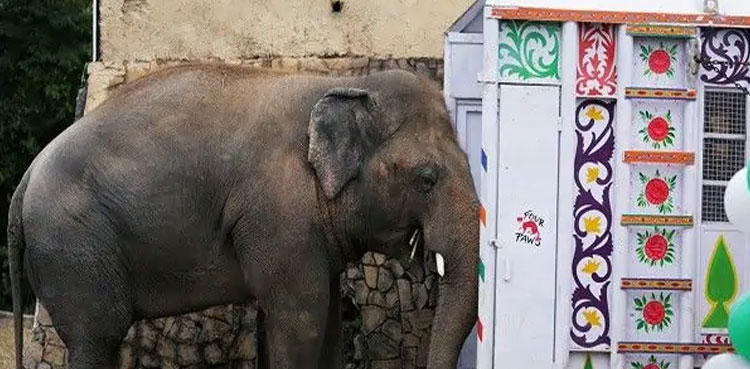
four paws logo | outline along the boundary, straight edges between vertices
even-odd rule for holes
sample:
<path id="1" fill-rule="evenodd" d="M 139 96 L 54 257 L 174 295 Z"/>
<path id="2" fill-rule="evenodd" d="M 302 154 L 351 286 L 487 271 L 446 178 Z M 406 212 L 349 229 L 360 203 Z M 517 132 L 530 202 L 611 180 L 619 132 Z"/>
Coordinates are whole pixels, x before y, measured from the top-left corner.
<path id="1" fill-rule="evenodd" d="M 540 229 L 544 227 L 544 219 L 530 210 L 526 211 L 522 216 L 517 217 L 517 221 L 519 224 L 519 229 L 515 234 L 516 238 L 516 242 L 520 243 L 531 244 L 538 247 L 541 245 L 541 236 Z"/>

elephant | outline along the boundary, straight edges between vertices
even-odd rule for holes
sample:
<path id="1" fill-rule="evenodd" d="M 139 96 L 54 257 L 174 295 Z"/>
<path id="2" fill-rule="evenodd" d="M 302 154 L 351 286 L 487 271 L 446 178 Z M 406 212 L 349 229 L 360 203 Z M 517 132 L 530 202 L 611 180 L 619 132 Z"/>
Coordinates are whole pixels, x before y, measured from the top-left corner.
<path id="1" fill-rule="evenodd" d="M 33 159 L 12 197 L 9 211 L 8 240 L 19 369 L 22 345 L 20 283 L 25 276 L 38 299 L 47 310 L 69 352 L 68 361 L 71 369 L 114 368 L 119 364 L 119 345 L 134 321 L 180 314 L 222 304 L 255 302 L 261 312 L 260 367 L 272 369 L 341 368 L 340 275 L 348 262 L 356 262 L 368 251 L 405 258 L 416 249 L 435 254 L 442 275 L 427 362 L 430 369 L 455 369 L 462 344 L 476 320 L 479 240 L 479 207 L 467 156 L 458 143 L 439 85 L 426 78 L 407 71 L 385 71 L 357 77 L 339 77 L 275 72 L 249 67 L 199 63 L 165 68 L 122 85 L 105 100 L 58 135 Z"/>

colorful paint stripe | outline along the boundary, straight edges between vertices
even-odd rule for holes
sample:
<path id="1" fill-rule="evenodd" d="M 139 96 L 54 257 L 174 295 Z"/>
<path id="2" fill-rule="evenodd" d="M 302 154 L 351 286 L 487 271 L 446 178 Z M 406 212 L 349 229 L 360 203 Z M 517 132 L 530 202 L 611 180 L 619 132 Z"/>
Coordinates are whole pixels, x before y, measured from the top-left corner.
<path id="1" fill-rule="evenodd" d="M 616 43 L 617 38 L 614 24 L 601 24 L 583 23 L 579 25 L 578 36 L 578 56 L 576 80 L 576 95 L 581 96 L 591 97 L 595 96 L 615 97 L 617 92 Z"/>
<path id="2" fill-rule="evenodd" d="M 485 281 L 485 266 L 481 259 L 481 257 L 478 264 L 478 275 L 482 283 L 483 282 Z"/>
<path id="3" fill-rule="evenodd" d="M 695 100 L 697 96 L 697 90 L 679 89 L 671 89 L 649 88 L 625 88 L 625 97 L 628 98 L 655 99 L 687 100 Z"/>
<path id="4" fill-rule="evenodd" d="M 576 10 L 545 8 L 494 6 L 491 11 L 491 17 L 499 19 L 514 19 L 563 22 L 567 21 L 622 24 L 633 23 L 669 23 L 697 25 L 716 27 L 731 26 L 750 26 L 750 16 L 736 16 L 714 15 L 705 13 L 699 14 L 690 14 L 668 13 L 612 11 L 590 10 Z"/>
<path id="5" fill-rule="evenodd" d="M 480 342 L 483 341 L 483 334 L 484 328 L 480 318 L 477 318 L 477 323 L 476 321 L 477 329 L 477 333 L 478 339 Z"/>
<path id="6" fill-rule="evenodd" d="M 483 226 L 486 226 L 486 210 L 482 204 L 480 204 L 479 214 L 480 220 Z"/>
<path id="7" fill-rule="evenodd" d="M 692 290 L 692 280 L 688 279 L 661 279 L 639 278 L 622 278 L 621 283 L 621 288 L 625 290 L 667 290 L 688 291 Z"/>
<path id="8" fill-rule="evenodd" d="M 662 226 L 678 226 L 689 227 L 693 225 L 693 217 L 689 215 L 677 215 L 673 216 L 659 215 L 627 214 L 623 214 L 621 220 L 621 224 L 625 226 L 647 226 L 651 225 Z"/>
<path id="9" fill-rule="evenodd" d="M 618 353 L 651 353 L 674 354 L 719 354 L 729 352 L 735 352 L 731 345 L 700 344 L 694 343 L 660 343 L 638 342 L 620 342 L 617 346 Z"/>
<path id="10" fill-rule="evenodd" d="M 626 30 L 627 34 L 634 36 L 668 37 L 672 38 L 677 37 L 682 37 L 689 38 L 697 36 L 697 29 L 693 27 L 666 25 L 633 24 L 629 24 Z"/>
<path id="11" fill-rule="evenodd" d="M 671 151 L 631 150 L 625 150 L 624 155 L 624 163 L 649 163 L 672 164 L 693 165 L 695 161 L 695 155 L 693 152 Z"/>
<path id="12" fill-rule="evenodd" d="M 481 151 L 481 165 L 485 172 L 487 171 L 487 166 L 488 158 L 483 148 Z"/>

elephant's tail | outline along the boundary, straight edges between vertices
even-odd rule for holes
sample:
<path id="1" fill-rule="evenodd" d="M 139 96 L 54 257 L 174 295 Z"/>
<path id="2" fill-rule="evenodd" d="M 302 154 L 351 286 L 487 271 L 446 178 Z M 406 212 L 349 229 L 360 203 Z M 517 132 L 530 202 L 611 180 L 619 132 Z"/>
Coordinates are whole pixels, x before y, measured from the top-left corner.
<path id="1" fill-rule="evenodd" d="M 29 179 L 30 169 L 27 170 L 12 197 L 8 213 L 8 227 L 7 231 L 8 257 L 11 285 L 13 306 L 15 337 L 16 365 L 16 369 L 23 369 L 23 319 L 21 286 L 22 282 L 22 276 L 21 267 L 25 244 L 22 217 L 22 203 Z"/>

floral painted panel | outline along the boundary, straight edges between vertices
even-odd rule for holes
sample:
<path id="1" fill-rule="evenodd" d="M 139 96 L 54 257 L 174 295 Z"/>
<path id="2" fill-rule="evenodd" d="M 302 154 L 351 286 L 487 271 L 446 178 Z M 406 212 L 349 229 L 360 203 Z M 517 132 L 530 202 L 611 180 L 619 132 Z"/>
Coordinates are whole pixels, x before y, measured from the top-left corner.
<path id="1" fill-rule="evenodd" d="M 633 82 L 635 86 L 642 87 L 684 87 L 686 71 L 687 66 L 685 52 L 684 41 L 679 39 L 656 38 L 654 39 L 636 38 L 634 42 L 634 51 L 636 54 L 633 58 Z"/>
<path id="2" fill-rule="evenodd" d="M 737 84 L 746 88 L 750 88 L 750 29 L 722 29 L 710 27 L 701 29 L 701 81 L 712 84 L 733 86 Z"/>
<path id="3" fill-rule="evenodd" d="M 632 128 L 633 136 L 631 140 L 634 149 L 651 150 L 666 150 L 673 151 L 682 149 L 683 145 L 684 109 L 684 102 L 680 101 L 656 100 L 634 100 L 632 105 L 633 109 L 632 118 Z"/>
<path id="4" fill-rule="evenodd" d="M 579 100 L 576 111 L 576 127 L 577 143 L 575 159 L 575 182 L 577 189 L 574 208 L 574 228 L 573 233 L 575 247 L 572 264 L 573 270 L 571 340 L 573 346 L 589 350 L 607 350 L 610 344 L 609 329 L 610 320 L 608 294 L 611 283 L 611 258 L 613 249 L 612 232 L 613 219 L 611 196 L 614 173 L 613 166 L 615 102 L 595 99 Z"/>
<path id="5" fill-rule="evenodd" d="M 518 21 L 511 20 L 500 22 L 499 48 L 499 67 L 498 71 L 500 80 L 508 80 L 538 82 L 559 82 L 560 75 L 561 24 L 557 23 Z"/>
<path id="6" fill-rule="evenodd" d="M 626 369 L 679 369 L 678 358 L 673 355 L 663 355 L 642 354 L 638 355 L 626 355 Z"/>
<path id="7" fill-rule="evenodd" d="M 681 202 L 682 196 L 682 190 L 681 186 L 682 176 L 682 172 L 679 167 L 671 167 L 651 165 L 634 165 L 631 171 L 631 212 L 642 214 L 675 215 L 682 215 L 682 209 Z"/>
<path id="8" fill-rule="evenodd" d="M 626 293 L 629 305 L 628 322 L 628 341 L 663 342 L 678 342 L 679 336 L 679 315 L 680 292 L 676 291 L 633 290 Z"/>
<path id="9" fill-rule="evenodd" d="M 643 227 L 634 227 L 630 228 L 630 264 L 628 268 L 629 275 L 642 276 L 647 276 L 651 278 L 672 278 L 680 274 L 680 258 L 681 252 L 679 247 L 681 242 L 680 228 L 660 226 L 645 226 Z"/>
<path id="10" fill-rule="evenodd" d="M 617 84 L 616 61 L 616 38 L 614 25 L 587 23 L 582 23 L 579 29 L 579 56 L 577 68 L 576 93 L 580 96 L 593 96 L 612 97 L 616 95 Z"/>

